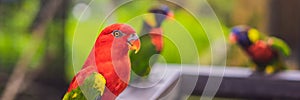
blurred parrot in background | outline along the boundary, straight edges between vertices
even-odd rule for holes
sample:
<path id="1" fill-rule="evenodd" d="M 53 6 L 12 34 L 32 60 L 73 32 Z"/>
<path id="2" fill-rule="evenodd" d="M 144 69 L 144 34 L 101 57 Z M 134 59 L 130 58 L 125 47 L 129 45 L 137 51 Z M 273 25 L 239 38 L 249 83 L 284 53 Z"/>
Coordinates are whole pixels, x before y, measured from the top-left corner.
<path id="1" fill-rule="evenodd" d="M 289 56 L 290 54 L 290 49 L 288 45 L 282 40 L 278 38 L 274 37 L 271 37 L 261 33 L 257 30 L 248 26 L 244 25 L 240 25 L 240 26 L 233 27 L 230 34 L 230 38 L 231 43 L 237 43 L 248 55 L 251 59 L 256 65 L 256 66 L 255 70 L 257 74 L 273 74 L 282 70 L 286 69 L 286 66 L 282 57 L 283 56 Z"/>
<path id="2" fill-rule="evenodd" d="M 130 60 L 128 54 L 128 50 L 135 50 L 135 53 L 137 53 L 140 47 L 140 42 L 138 37 L 135 32 L 135 30 L 131 28 L 131 26 L 124 24 L 112 24 L 104 29 L 102 31 L 97 39 L 93 48 L 82 68 L 76 75 L 73 79 L 67 91 L 67 92 L 63 98 L 63 100 L 86 100 L 84 99 L 93 100 L 97 100 L 101 99 L 108 100 L 114 100 L 128 85 L 130 77 L 130 73 L 131 69 Z"/>
<path id="3" fill-rule="evenodd" d="M 154 54 L 160 54 L 163 48 L 163 38 L 162 33 L 163 35 L 163 29 L 162 31 L 161 26 L 163 22 L 166 18 L 173 18 L 173 14 L 170 10 L 168 6 L 164 5 L 160 5 L 162 6 L 155 7 L 149 10 L 149 14 L 145 15 L 143 22 L 143 26 L 141 32 L 140 39 L 141 43 L 141 47 L 140 51 L 136 54 L 131 53 L 130 55 L 132 72 L 131 75 L 131 81 L 135 80 L 136 79 L 140 79 L 137 77 L 144 77 L 144 78 L 148 76 L 154 63 L 158 60 L 158 56 Z"/>

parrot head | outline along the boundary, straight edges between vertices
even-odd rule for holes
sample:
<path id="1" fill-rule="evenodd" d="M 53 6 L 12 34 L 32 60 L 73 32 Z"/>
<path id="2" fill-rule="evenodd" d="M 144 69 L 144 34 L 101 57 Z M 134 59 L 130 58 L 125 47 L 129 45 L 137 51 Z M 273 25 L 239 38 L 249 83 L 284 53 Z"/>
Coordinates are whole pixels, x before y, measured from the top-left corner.
<path id="1" fill-rule="evenodd" d="M 237 43 L 241 46 L 245 48 L 248 47 L 259 40 L 260 39 L 260 35 L 259 35 L 260 33 L 255 29 L 245 25 L 239 25 L 241 26 L 236 26 L 232 28 L 230 35 L 230 37 L 229 38 L 231 43 Z"/>
<path id="2" fill-rule="evenodd" d="M 126 24 L 112 24 L 104 29 L 101 33 L 98 40 L 100 40 L 99 42 L 105 43 L 107 44 L 112 43 L 112 47 L 115 48 L 121 48 L 126 49 L 126 54 L 128 50 L 135 50 L 135 54 L 136 53 L 139 51 L 140 47 L 140 42 L 139 38 L 136 33 L 134 29 L 130 26 Z M 95 43 L 98 44 L 100 43 Z M 121 51 L 116 51 L 119 52 Z"/>
<path id="3" fill-rule="evenodd" d="M 145 17 L 145 22 L 152 27 L 156 28 L 161 26 L 161 25 L 163 21 L 163 20 L 168 19 L 172 19 L 174 17 L 173 13 L 169 8 L 167 5 L 160 5 L 162 6 L 155 7 L 151 9 L 148 11 L 150 14 L 146 16 Z"/>

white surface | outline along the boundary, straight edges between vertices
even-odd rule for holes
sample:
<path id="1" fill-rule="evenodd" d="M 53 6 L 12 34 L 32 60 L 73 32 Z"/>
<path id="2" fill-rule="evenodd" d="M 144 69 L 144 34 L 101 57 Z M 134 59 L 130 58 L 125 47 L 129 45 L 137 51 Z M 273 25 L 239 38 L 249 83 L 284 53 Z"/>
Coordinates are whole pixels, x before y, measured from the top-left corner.
<path id="1" fill-rule="evenodd" d="M 165 91 L 178 79 L 179 79 L 180 74 L 180 70 L 175 68 L 172 68 L 165 66 L 158 65 L 160 66 L 156 66 L 153 68 L 149 78 L 152 81 L 146 81 L 136 84 L 129 86 L 118 96 L 117 100 L 141 100 L 145 99 L 150 100 L 156 99 Z"/>

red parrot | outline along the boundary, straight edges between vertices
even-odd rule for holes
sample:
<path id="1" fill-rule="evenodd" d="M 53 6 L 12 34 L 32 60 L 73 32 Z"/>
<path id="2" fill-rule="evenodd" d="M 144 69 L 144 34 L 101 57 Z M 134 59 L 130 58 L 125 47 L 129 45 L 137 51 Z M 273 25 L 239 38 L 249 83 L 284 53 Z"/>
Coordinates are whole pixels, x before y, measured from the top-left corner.
<path id="1" fill-rule="evenodd" d="M 138 52 L 140 45 L 140 41 L 134 30 L 131 26 L 124 24 L 112 24 L 104 29 L 102 31 L 97 39 L 93 48 L 82 68 L 76 75 L 73 79 L 69 87 L 67 92 L 62 100 L 94 99 L 113 100 L 127 87 L 129 81 L 130 75 L 131 66 L 130 61 L 128 54 L 128 50 L 135 50 L 135 52 Z"/>

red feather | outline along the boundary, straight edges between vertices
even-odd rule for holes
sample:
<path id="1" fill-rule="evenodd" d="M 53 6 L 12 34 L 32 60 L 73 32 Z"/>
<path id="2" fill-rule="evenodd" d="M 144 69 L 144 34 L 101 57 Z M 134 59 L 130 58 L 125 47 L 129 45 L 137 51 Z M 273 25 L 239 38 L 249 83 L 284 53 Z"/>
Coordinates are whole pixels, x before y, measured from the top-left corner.
<path id="1" fill-rule="evenodd" d="M 276 57 L 276 54 L 272 49 L 271 47 L 267 45 L 268 44 L 262 41 L 259 41 L 249 47 L 247 51 L 248 53 L 255 62 L 265 63 L 266 62 L 270 62 L 274 57 L 275 55 Z"/>
<path id="2" fill-rule="evenodd" d="M 153 43 L 156 48 L 156 50 L 160 52 L 162 50 L 163 44 L 162 33 L 163 33 L 161 28 L 155 28 L 151 29 L 151 31 L 149 33 L 151 37 L 151 38 L 152 45 Z"/>

